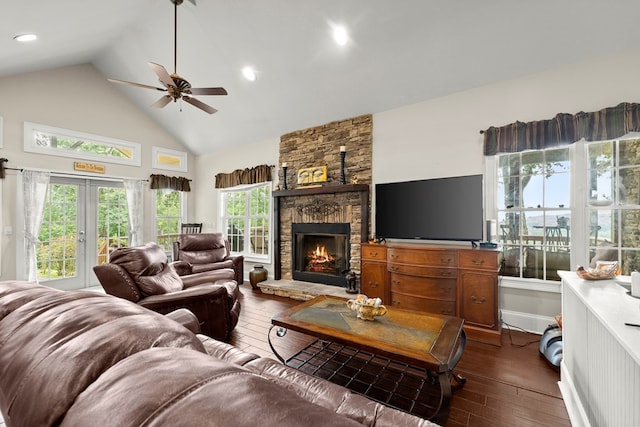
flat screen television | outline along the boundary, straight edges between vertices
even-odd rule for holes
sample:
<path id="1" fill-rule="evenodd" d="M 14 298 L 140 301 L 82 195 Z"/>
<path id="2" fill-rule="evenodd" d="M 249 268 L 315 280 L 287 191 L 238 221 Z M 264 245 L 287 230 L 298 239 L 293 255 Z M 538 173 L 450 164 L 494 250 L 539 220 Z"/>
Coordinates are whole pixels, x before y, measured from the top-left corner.
<path id="1" fill-rule="evenodd" d="M 416 239 L 462 241 L 481 241 L 483 237 L 483 185 L 482 175 L 464 176 L 379 184 L 375 186 L 376 209 L 375 218 L 375 238 Z"/>

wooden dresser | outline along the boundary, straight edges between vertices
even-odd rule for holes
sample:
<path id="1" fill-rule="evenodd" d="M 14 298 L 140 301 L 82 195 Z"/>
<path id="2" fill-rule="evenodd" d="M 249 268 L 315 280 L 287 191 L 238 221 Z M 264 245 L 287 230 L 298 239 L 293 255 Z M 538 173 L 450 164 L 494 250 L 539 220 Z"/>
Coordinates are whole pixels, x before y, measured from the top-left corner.
<path id="1" fill-rule="evenodd" d="M 498 311 L 498 281 L 499 259 L 497 250 L 455 246 L 438 246 L 399 244 L 394 243 L 385 245 L 362 243 L 361 292 L 371 297 L 380 297 L 387 304 L 397 308 L 456 316 L 464 318 L 467 335 L 471 339 L 497 345 L 501 343 L 500 336 L 501 330 Z"/>

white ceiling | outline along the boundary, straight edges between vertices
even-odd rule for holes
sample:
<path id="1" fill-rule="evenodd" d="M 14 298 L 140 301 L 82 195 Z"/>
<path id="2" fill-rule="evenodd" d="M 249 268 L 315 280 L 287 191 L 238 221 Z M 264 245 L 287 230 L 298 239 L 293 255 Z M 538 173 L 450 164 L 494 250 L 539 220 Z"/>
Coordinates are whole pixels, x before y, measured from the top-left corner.
<path id="1" fill-rule="evenodd" d="M 275 138 L 292 131 L 366 113 L 375 113 L 464 90 L 638 47 L 639 0 L 399 0 L 197 0 L 197 6 L 185 1 L 178 9 L 178 73 L 195 87 L 224 86 L 230 95 L 197 97 L 220 111 L 211 116 L 185 103 L 182 109 L 173 103 L 160 110 L 148 107 L 163 94 L 151 90 L 114 84 L 195 154 L 211 153 L 223 148 Z M 157 86 L 157 79 L 146 63 L 150 61 L 162 64 L 173 73 L 173 5 L 170 0 L 13 0 L 0 7 L 0 76 L 90 62 L 106 77 Z M 349 28 L 350 40 L 346 47 L 337 47 L 330 35 L 331 24 L 343 24 Z M 12 40 L 13 35 L 34 31 L 41 37 L 34 43 L 23 45 Z M 257 68 L 258 79 L 251 83 L 243 79 L 240 70 L 248 64 Z"/>

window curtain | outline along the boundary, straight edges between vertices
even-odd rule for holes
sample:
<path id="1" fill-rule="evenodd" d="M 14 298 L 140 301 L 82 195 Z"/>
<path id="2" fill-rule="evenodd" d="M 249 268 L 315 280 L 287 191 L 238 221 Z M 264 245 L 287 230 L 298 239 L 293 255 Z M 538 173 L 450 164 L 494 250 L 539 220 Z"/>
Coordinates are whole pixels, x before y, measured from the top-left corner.
<path id="1" fill-rule="evenodd" d="M 31 282 L 38 282 L 37 265 L 37 247 L 39 231 L 41 226 L 48 187 L 51 175 L 47 172 L 43 172 L 24 170 L 22 173 L 22 187 L 25 216 L 25 238 L 24 242 L 25 246 L 26 262 L 26 279 Z"/>
<path id="2" fill-rule="evenodd" d="M 142 244 L 142 230 L 144 221 L 143 212 L 143 182 L 139 180 L 128 180 L 124 179 L 123 184 L 125 189 L 128 208 L 128 214 L 130 230 L 130 246 L 138 246 Z"/>
<path id="3" fill-rule="evenodd" d="M 170 189 L 178 191 L 186 192 L 190 192 L 190 180 L 186 178 L 182 177 L 171 177 L 163 175 L 159 175 L 152 174 L 150 177 L 150 189 Z"/>
<path id="4" fill-rule="evenodd" d="M 247 184 L 253 184 L 263 182 L 267 182 L 272 180 L 272 170 L 273 166 L 267 165 L 260 165 L 255 167 L 242 170 L 240 169 L 234 171 L 230 173 L 220 173 L 215 176 L 215 188 L 227 188 Z"/>
<path id="5" fill-rule="evenodd" d="M 593 112 L 580 112 L 576 114 L 560 113 L 551 119 L 531 122 L 517 122 L 501 127 L 491 127 L 483 131 L 484 139 L 484 153 L 486 157 L 502 153 L 513 153 L 527 150 L 551 148 L 576 142 L 584 138 L 587 141 L 597 141 L 618 138 L 628 133 L 640 131 L 640 103 L 625 103 Z"/>

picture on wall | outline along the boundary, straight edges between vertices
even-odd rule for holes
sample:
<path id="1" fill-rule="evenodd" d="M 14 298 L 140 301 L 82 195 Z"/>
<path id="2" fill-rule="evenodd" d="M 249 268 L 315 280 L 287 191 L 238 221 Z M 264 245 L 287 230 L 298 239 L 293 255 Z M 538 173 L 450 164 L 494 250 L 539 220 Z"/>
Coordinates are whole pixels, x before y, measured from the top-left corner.
<path id="1" fill-rule="evenodd" d="M 152 149 L 152 167 L 155 169 L 160 169 L 187 172 L 187 153 L 180 151 L 153 146 Z"/>

